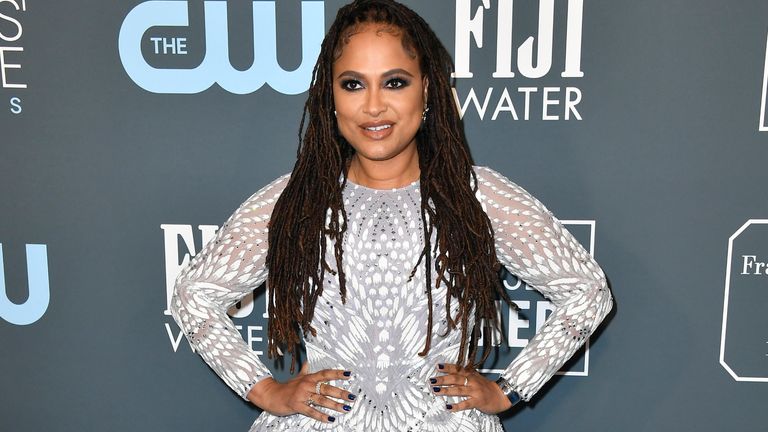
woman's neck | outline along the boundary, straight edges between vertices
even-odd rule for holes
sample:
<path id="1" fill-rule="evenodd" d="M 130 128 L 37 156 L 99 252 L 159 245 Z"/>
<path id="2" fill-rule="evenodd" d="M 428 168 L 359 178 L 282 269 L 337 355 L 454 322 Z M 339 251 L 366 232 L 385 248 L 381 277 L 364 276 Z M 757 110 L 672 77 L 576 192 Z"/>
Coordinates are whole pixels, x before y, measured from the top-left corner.
<path id="1" fill-rule="evenodd" d="M 352 157 L 348 166 L 347 175 L 348 179 L 352 182 L 359 185 L 374 189 L 386 189 L 399 188 L 410 184 L 419 179 L 420 171 L 418 160 L 418 154 L 414 151 L 414 156 L 410 158 L 404 159 L 396 158 L 384 161 L 377 161 L 360 158 L 355 154 Z"/>

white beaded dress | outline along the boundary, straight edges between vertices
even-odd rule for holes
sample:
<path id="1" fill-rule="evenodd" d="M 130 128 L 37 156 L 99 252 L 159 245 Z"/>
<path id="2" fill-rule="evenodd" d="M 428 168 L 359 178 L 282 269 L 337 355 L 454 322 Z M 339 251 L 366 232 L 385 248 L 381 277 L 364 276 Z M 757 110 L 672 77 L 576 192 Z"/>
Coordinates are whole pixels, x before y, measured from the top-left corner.
<path id="1" fill-rule="evenodd" d="M 330 382 L 357 395 L 350 412 L 343 413 L 317 408 L 337 418 L 334 423 L 322 423 L 299 414 L 281 417 L 262 412 L 248 432 L 318 430 L 360 432 L 418 431 L 499 432 L 503 430 L 498 417 L 473 409 L 455 412 L 446 410 L 445 405 L 462 399 L 433 394 L 428 379 L 437 375 L 436 364 L 457 361 L 460 331 L 446 332 L 444 285 L 433 291 L 434 327 L 430 352 L 425 358 L 418 355 L 425 345 L 428 308 L 423 264 L 419 265 L 413 279 L 407 280 L 424 245 L 420 205 L 419 181 L 397 189 L 377 190 L 347 182 L 342 194 L 349 223 L 343 244 L 347 292 L 346 304 L 341 303 L 337 279 L 327 271 L 322 296 L 318 299 L 312 324 L 318 335 L 304 335 L 310 373 L 327 368 L 353 371 L 350 379 Z M 520 354 L 501 373 L 527 402 L 577 350 L 611 309 L 613 302 L 602 269 L 555 217 L 538 200 L 499 173 L 487 167 L 474 167 L 478 181 L 477 197 L 492 222 L 498 259 L 508 270 L 549 299 L 556 308 Z M 290 177 L 283 175 L 248 198 L 177 277 L 171 311 L 192 346 L 210 366 L 243 399 L 253 385 L 272 374 L 241 337 L 225 311 L 266 280 L 267 226 L 275 203 Z M 327 263 L 334 267 L 333 247 L 328 247 Z"/>

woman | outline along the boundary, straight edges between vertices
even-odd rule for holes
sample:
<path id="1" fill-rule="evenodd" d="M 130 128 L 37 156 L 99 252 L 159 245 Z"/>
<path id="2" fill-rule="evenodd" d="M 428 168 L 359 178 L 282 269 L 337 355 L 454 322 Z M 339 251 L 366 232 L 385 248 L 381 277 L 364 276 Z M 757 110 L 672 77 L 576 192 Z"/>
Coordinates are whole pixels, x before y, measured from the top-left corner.
<path id="1" fill-rule="evenodd" d="M 303 139 L 292 174 L 282 176 L 247 199 L 224 224 L 215 237 L 178 276 L 171 311 L 194 348 L 236 393 L 265 410 L 250 430 L 431 431 L 502 431 L 497 414 L 521 399 L 528 401 L 584 342 L 612 307 L 612 298 L 600 267 L 539 201 L 495 171 L 472 165 L 450 89 L 451 58 L 427 24 L 411 10 L 391 0 L 359 0 L 341 9 L 322 44 L 302 122 Z M 557 306 L 543 327 L 494 383 L 475 371 L 488 354 L 490 331 L 481 331 L 481 324 L 497 326 L 495 300 L 499 296 L 510 302 L 499 280 L 500 263 L 551 300 Z M 304 341 L 308 358 L 297 378 L 278 383 L 235 329 L 225 310 L 267 279 L 269 290 L 269 356 L 282 355 L 281 347 L 291 353 L 293 373 L 296 347 Z M 478 360 L 480 337 L 485 348 Z"/>

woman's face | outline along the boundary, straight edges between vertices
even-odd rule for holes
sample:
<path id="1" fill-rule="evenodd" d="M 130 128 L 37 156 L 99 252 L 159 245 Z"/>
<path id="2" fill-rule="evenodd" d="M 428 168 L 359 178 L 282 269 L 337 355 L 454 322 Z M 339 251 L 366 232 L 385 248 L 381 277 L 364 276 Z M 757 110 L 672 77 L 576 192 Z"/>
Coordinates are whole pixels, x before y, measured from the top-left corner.
<path id="1" fill-rule="evenodd" d="M 354 147 L 358 158 L 370 161 L 387 161 L 396 158 L 412 157 L 416 147 L 415 137 L 421 123 L 426 100 L 427 82 L 422 76 L 418 59 L 403 47 L 400 35 L 384 24 L 368 24 L 351 36 L 333 66 L 333 91 L 337 122 L 341 135 Z"/>

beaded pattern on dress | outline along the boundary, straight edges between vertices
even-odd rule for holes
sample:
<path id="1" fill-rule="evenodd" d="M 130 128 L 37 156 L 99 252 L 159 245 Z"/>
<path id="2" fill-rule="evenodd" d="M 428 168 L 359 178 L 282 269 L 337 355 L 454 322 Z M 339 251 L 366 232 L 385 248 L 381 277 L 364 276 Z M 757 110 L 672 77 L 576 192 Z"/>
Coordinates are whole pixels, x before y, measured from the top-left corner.
<path id="1" fill-rule="evenodd" d="M 251 431 L 287 430 L 381 431 L 502 431 L 498 417 L 475 410 L 448 412 L 444 405 L 462 400 L 432 394 L 427 380 L 436 374 L 436 363 L 456 361 L 460 336 L 457 330 L 445 335 L 444 287 L 433 291 L 435 328 L 431 350 L 426 357 L 417 356 L 425 342 L 427 313 L 424 266 L 420 264 L 411 282 L 406 282 L 423 246 L 418 181 L 399 189 L 376 190 L 349 183 L 343 191 L 349 226 L 344 238 L 344 265 L 347 278 L 347 303 L 341 304 L 336 277 L 327 274 L 322 298 L 317 303 L 313 323 L 318 336 L 304 338 L 311 372 L 331 367 L 353 371 L 352 379 L 330 383 L 359 395 L 350 412 L 342 414 L 319 408 L 336 417 L 336 422 L 324 424 L 301 415 L 279 417 L 263 412 L 251 427 Z M 498 258 L 508 269 L 549 298 L 556 307 L 540 331 L 502 373 L 526 401 L 570 358 L 609 311 L 613 300 L 600 267 L 540 202 L 514 183 L 489 168 L 474 167 L 479 179 L 477 196 L 494 226 Z M 246 200 L 224 224 L 214 239 L 183 269 L 176 282 L 171 311 L 194 348 L 224 381 L 243 398 L 254 384 L 270 373 L 245 343 L 226 314 L 226 309 L 265 280 L 266 228 L 274 204 L 289 177 L 282 176 Z M 327 262 L 333 266 L 332 248 L 328 248 Z"/>

